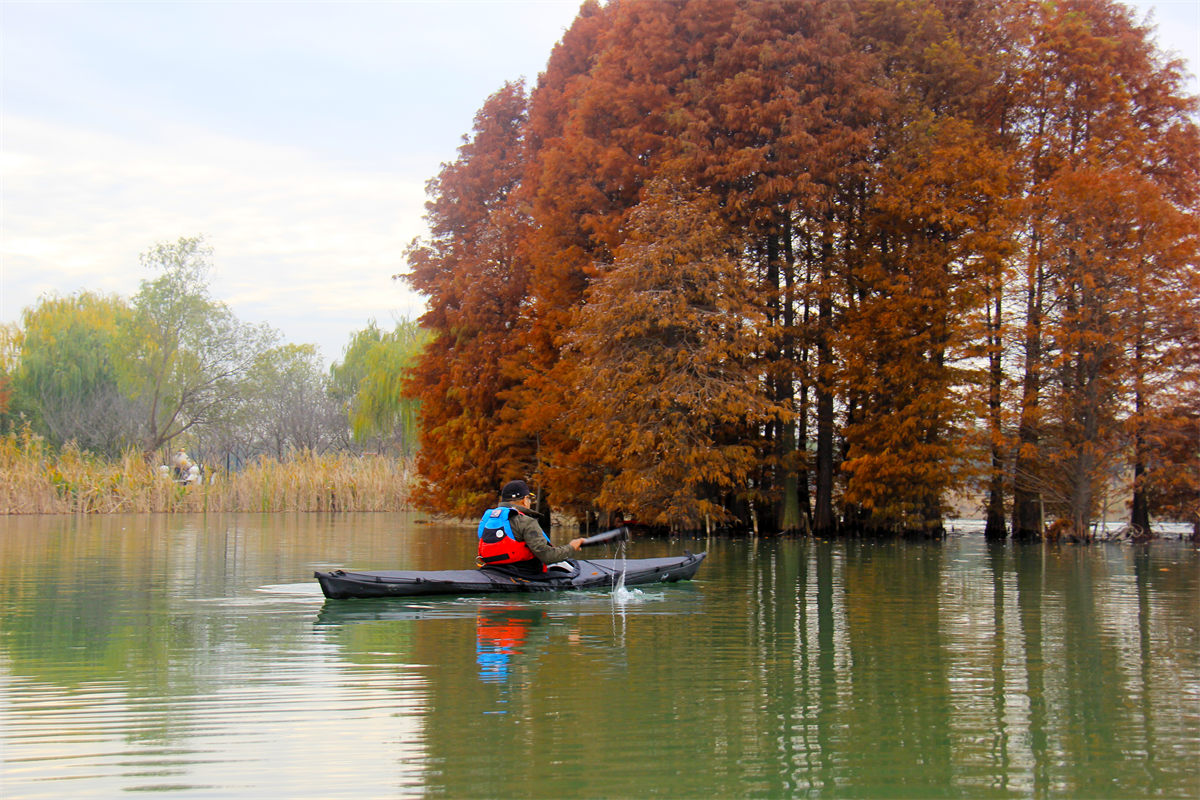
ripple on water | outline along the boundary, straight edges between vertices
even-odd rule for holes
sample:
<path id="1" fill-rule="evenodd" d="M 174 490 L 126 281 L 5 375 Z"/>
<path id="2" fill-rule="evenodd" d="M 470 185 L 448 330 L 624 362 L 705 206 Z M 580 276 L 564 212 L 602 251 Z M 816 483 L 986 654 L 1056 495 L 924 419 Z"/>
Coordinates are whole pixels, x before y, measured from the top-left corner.
<path id="1" fill-rule="evenodd" d="M 639 557 L 709 549 L 699 580 L 684 584 L 511 597 L 325 602 L 311 576 L 311 565 L 330 560 L 434 569 L 473 558 L 470 538 L 385 516 L 288 519 L 258 515 L 208 530 L 204 519 L 129 521 L 130 532 L 90 520 L 0 522 L 0 747 L 6 798 L 115 797 L 130 791 L 165 791 L 179 797 L 489 796 L 499 784 L 527 797 L 746 796 L 1183 797 L 1200 782 L 1200 588 L 1200 557 L 1190 547 L 988 548 L 975 533 L 925 545 L 784 540 L 637 543 Z M 547 758 L 513 758 L 510 743 L 531 741 Z"/>

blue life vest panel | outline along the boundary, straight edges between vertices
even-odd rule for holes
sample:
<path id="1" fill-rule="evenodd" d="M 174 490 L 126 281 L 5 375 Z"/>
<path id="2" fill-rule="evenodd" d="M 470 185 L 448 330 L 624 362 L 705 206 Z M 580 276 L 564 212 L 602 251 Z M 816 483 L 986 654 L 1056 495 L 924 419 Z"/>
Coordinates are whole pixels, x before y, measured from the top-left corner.
<path id="1" fill-rule="evenodd" d="M 515 563 L 524 561 L 537 560 L 537 558 L 524 542 L 517 539 L 513 534 L 510 518 L 514 508 L 502 506 L 485 511 L 478 528 L 477 535 L 479 541 L 477 562 L 479 565 Z M 550 541 L 548 535 L 545 540 Z"/>

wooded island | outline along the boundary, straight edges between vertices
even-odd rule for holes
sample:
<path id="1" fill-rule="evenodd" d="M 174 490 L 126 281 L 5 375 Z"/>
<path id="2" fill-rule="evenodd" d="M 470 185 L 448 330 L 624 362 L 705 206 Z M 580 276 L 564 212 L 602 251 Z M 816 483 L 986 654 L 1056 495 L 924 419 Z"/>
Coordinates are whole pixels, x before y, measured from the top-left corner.
<path id="1" fill-rule="evenodd" d="M 1165 56 L 1126 6 L 1107 0 L 751 2 L 617 0 L 585 3 L 533 88 L 509 82 L 483 104 L 457 155 L 429 184 L 429 237 L 410 247 L 406 279 L 430 299 L 422 324 L 434 334 L 406 388 L 421 403 L 420 502 L 436 511 L 471 517 L 512 477 L 528 477 L 555 509 L 576 517 L 613 514 L 677 530 L 726 528 L 818 534 L 939 534 L 951 494 L 981 494 L 989 538 L 1037 539 L 1054 519 L 1064 534 L 1089 539 L 1103 486 L 1127 486 L 1133 530 L 1149 535 L 1152 520 L 1197 518 L 1200 338 L 1197 251 L 1200 138 L 1181 63 Z"/>

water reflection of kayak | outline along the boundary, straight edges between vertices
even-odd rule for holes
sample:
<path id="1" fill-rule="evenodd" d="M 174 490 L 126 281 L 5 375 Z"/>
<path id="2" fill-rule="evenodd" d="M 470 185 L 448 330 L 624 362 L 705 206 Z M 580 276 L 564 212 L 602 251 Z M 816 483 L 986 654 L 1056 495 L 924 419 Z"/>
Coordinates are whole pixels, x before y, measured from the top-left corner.
<path id="1" fill-rule="evenodd" d="M 572 572 L 554 570 L 541 574 L 525 574 L 499 565 L 473 570 L 420 571 L 353 571 L 341 569 L 314 573 L 327 599 L 340 599 L 401 596 L 559 591 L 612 587 L 624 570 L 624 585 L 631 586 L 691 580 L 707 553 L 693 554 L 686 551 L 682 556 L 622 560 L 610 559 L 570 561 Z"/>

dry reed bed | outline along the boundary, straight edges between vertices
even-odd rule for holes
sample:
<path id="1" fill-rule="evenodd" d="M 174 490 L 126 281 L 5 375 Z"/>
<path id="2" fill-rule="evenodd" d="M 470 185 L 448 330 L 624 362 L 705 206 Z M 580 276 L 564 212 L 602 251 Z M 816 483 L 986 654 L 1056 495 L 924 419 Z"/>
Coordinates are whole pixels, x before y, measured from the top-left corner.
<path id="1" fill-rule="evenodd" d="M 179 485 L 161 475 L 156 465 L 149 464 L 138 454 L 130 452 L 116 460 L 103 459 L 70 446 L 55 452 L 37 437 L 26 433 L 0 437 L 0 514 L 131 513 L 221 511 L 395 511 L 408 509 L 409 486 L 414 476 L 406 462 L 385 457 L 344 454 L 300 454 L 284 462 L 265 458 L 236 473 L 216 473 L 209 482 L 194 486 Z"/>

